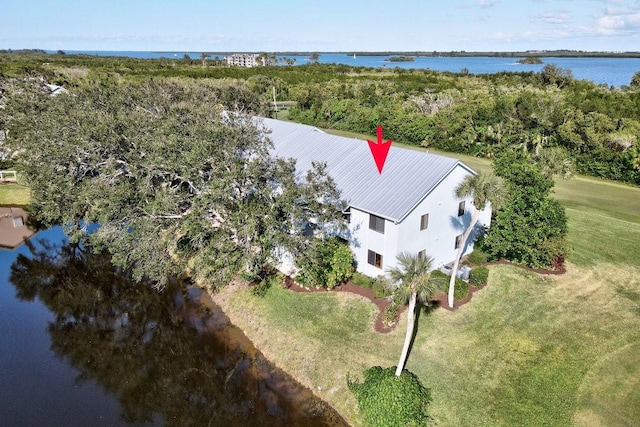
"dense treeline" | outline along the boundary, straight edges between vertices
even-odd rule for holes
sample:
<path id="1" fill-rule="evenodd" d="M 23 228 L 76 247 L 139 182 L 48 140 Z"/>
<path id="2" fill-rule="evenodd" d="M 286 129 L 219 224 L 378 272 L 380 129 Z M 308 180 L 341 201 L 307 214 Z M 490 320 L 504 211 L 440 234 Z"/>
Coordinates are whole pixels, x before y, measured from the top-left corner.
<path id="1" fill-rule="evenodd" d="M 441 73 L 429 70 L 378 69 L 332 64 L 247 68 L 213 66 L 219 62 L 207 60 L 140 59 L 116 57 L 96 57 L 84 55 L 0 55 L 0 79 L 14 77 L 43 77 L 46 81 L 68 87 L 82 85 L 94 75 L 106 74 L 135 79 L 146 77 L 181 77 L 193 79 L 223 79 L 245 94 L 251 94 L 263 107 L 253 109 L 266 111 L 273 100 L 273 87 L 278 101 L 295 101 L 297 105 L 290 112 L 288 119 L 317 126 L 370 134 L 377 125 L 382 125 L 390 138 L 410 144 L 485 157 L 492 157 L 508 148 L 518 147 L 524 151 L 537 152 L 544 148 L 557 147 L 573 160 L 579 173 L 640 184 L 640 95 L 640 73 L 636 74 L 628 86 L 616 88 L 573 79 L 571 72 L 549 64 L 539 73 L 499 73 L 488 75 Z"/>
<path id="2" fill-rule="evenodd" d="M 611 89 L 572 79 L 570 73 L 548 65 L 541 74 L 500 74 L 485 76 L 465 76 L 439 75 L 436 82 L 429 81 L 434 76 L 416 71 L 401 73 L 394 79 L 366 80 L 350 84 L 334 81 L 320 85 L 308 84 L 297 97 L 298 105 L 289 118 L 293 120 L 325 127 L 367 133 L 377 125 L 382 125 L 389 137 L 411 144 L 486 157 L 492 157 L 510 147 L 521 147 L 523 151 L 535 152 L 548 147 L 558 147 L 574 160 L 579 173 L 640 184 L 640 150 L 638 146 L 640 131 L 640 98 L 634 90 Z"/>

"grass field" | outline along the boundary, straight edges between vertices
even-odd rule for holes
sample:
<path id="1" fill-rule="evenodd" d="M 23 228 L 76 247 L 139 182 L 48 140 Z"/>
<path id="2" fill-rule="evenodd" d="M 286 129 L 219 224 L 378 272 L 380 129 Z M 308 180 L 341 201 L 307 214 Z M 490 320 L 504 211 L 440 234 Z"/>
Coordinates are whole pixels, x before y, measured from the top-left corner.
<path id="1" fill-rule="evenodd" d="M 640 189 L 613 183 L 580 177 L 573 180 L 558 182 L 556 195 L 566 207 L 570 225 L 568 272 L 559 276 L 542 276 L 509 266 L 492 266 L 487 287 L 474 296 L 472 301 L 454 313 L 438 309 L 420 316 L 417 335 L 407 366 L 431 389 L 434 398 L 430 411 L 439 426 L 566 426 L 634 426 L 640 424 L 640 253 Z M 378 334 L 373 331 L 374 308 L 366 299 L 343 293 L 299 294 L 273 287 L 264 299 L 253 297 L 244 289 L 236 287 L 223 290 L 215 297 L 231 318 L 271 360 L 297 378 L 336 408 L 354 425 L 360 425 L 356 402 L 346 388 L 345 375 L 358 375 L 371 365 L 392 366 L 397 363 L 406 327 L 406 313 L 402 316 L 398 327 L 389 334 Z M 475 168 L 483 166 L 484 159 L 475 159 L 479 164 L 468 163 Z"/>
<path id="2" fill-rule="evenodd" d="M 439 426 L 640 426 L 640 246 L 640 188 L 583 177 L 558 182 L 555 195 L 567 208 L 570 229 L 569 240 L 568 272 L 560 276 L 543 276 L 506 266 L 491 266 L 488 286 L 476 295 L 471 302 L 454 312 L 437 309 L 419 317 L 417 336 L 407 366 L 432 390 L 433 400 L 430 411 Z M 273 287 L 264 298 L 254 297 L 243 287 L 228 287 L 215 296 L 215 300 L 266 356 L 332 405 L 353 425 L 361 425 L 356 403 L 346 386 L 346 374 L 357 375 L 370 366 L 395 366 L 401 349 L 406 325 L 406 312 L 395 330 L 388 334 L 374 333 L 375 309 L 369 301 L 346 293 L 299 294 Z M 27 204 L 30 190 L 16 185 L 0 185 L 0 204 Z M 477 170 L 490 168 L 489 160 L 452 154 Z"/>
<path id="3" fill-rule="evenodd" d="M 0 183 L 0 205 L 8 205 L 19 206 L 28 205 L 30 198 L 30 189 L 24 186 L 16 184 L 6 184 Z"/>

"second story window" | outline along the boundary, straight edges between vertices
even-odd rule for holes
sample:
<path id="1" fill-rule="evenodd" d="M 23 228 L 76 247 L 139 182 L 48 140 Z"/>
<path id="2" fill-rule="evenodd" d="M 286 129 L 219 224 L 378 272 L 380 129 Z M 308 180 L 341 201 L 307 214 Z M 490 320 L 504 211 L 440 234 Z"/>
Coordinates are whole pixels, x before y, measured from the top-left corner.
<path id="1" fill-rule="evenodd" d="M 384 234 L 385 228 L 385 219 L 381 217 L 376 216 L 372 214 L 370 214 L 369 227 L 369 229 L 376 231 L 380 233 Z"/>
<path id="2" fill-rule="evenodd" d="M 458 216 L 463 216 L 465 213 L 465 201 L 461 201 L 459 204 L 458 209 Z"/>
<path id="3" fill-rule="evenodd" d="M 350 208 L 347 208 L 346 210 L 342 212 L 342 216 L 344 220 L 345 220 L 347 224 L 349 224 L 351 219 L 351 215 Z"/>
<path id="4" fill-rule="evenodd" d="M 420 223 L 420 230 L 424 230 L 428 228 L 429 216 L 429 214 L 425 214 L 421 216 Z"/>

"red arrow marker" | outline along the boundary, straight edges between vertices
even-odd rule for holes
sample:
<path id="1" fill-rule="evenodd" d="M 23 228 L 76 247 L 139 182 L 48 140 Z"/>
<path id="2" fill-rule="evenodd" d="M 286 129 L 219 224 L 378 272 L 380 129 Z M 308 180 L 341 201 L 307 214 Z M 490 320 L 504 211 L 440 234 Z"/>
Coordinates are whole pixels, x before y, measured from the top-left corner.
<path id="1" fill-rule="evenodd" d="M 392 140 L 383 141 L 382 134 L 383 131 L 381 126 L 377 126 L 377 143 L 367 140 L 370 149 L 379 172 L 381 174 L 390 148 L 392 144 Z"/>

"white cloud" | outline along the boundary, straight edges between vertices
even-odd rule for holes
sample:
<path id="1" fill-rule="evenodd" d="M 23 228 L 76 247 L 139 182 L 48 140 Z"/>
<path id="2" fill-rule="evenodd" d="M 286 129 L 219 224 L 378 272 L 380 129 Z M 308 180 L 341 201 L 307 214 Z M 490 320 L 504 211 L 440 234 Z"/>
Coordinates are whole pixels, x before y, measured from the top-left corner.
<path id="1" fill-rule="evenodd" d="M 640 8 L 636 2 L 636 8 L 606 8 L 602 16 L 596 17 L 595 26 L 596 32 L 606 35 L 619 35 L 636 33 L 640 32 Z"/>
<path id="2" fill-rule="evenodd" d="M 492 7 L 499 1 L 497 0 L 478 0 L 477 2 L 477 6 L 481 8 L 487 8 Z"/>
<path id="3" fill-rule="evenodd" d="M 552 24 L 563 24 L 571 20 L 571 16 L 567 11 L 561 10 L 556 11 L 546 11 L 541 14 L 538 18 L 547 23 Z"/>
<path id="4" fill-rule="evenodd" d="M 500 0 L 477 0 L 472 2 L 468 2 L 456 7 L 469 8 L 467 9 L 475 8 L 479 8 L 484 9 L 492 7 L 496 5 L 499 1 Z"/>

